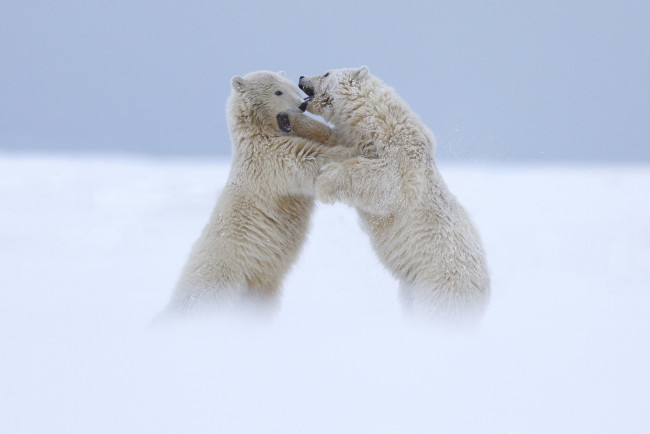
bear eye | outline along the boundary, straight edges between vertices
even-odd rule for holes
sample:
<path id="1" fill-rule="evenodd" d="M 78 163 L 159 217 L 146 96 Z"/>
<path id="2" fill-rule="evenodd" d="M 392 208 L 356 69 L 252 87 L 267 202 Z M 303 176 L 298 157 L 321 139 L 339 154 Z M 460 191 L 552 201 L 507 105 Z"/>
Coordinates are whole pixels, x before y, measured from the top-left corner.
<path id="1" fill-rule="evenodd" d="M 325 73 L 323 77 L 325 78 L 329 76 L 330 72 L 327 72 L 326 75 Z"/>
<path id="2" fill-rule="evenodd" d="M 275 93 L 275 95 L 278 95 L 279 96 L 283 94 L 283 92 L 279 90 L 278 89 Z"/>

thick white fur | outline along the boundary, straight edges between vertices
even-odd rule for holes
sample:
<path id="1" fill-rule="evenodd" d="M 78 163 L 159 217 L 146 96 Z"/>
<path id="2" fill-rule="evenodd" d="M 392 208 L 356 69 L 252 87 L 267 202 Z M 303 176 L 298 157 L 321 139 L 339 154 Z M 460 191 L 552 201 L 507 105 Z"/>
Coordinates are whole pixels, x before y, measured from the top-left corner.
<path id="1" fill-rule="evenodd" d="M 478 233 L 465 210 L 450 192 L 436 167 L 433 155 L 435 146 L 432 134 L 395 91 L 373 76 L 364 68 L 336 70 L 322 76 L 301 78 L 300 85 L 303 90 L 316 92 L 307 110 L 320 115 L 354 142 L 373 141 L 379 159 L 359 157 L 326 165 L 317 181 L 317 197 L 324 202 L 341 201 L 356 207 L 381 261 L 400 281 L 400 292 L 406 306 L 427 317 L 447 321 L 480 319 L 488 301 L 490 287 L 485 255 Z"/>
<path id="2" fill-rule="evenodd" d="M 232 164 L 228 180 L 202 233 L 195 243 L 175 289 L 167 311 L 173 313 L 247 306 L 274 307 L 277 302 L 282 279 L 296 259 L 305 239 L 314 202 L 315 180 L 322 165 L 329 161 L 349 158 L 357 154 L 355 147 L 329 147 L 281 130 L 276 117 L 278 113 L 289 113 L 304 135 L 319 137 L 324 141 L 340 141 L 330 136 L 331 131 L 325 126 L 303 114 L 298 108 L 303 101 L 296 87 L 281 74 L 262 71 L 234 78 L 227 109 L 227 115 L 233 148 Z"/>

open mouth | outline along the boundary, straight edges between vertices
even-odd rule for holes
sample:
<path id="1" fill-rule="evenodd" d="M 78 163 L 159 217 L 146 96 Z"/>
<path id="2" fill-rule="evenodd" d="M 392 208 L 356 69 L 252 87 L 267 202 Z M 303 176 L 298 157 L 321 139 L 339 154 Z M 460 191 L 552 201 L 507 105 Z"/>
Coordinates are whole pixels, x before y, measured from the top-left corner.
<path id="1" fill-rule="evenodd" d="M 303 83 L 299 83 L 299 87 L 304 93 L 308 95 L 308 98 L 304 99 L 310 101 L 314 98 L 315 94 L 315 91 L 313 87 L 305 84 Z"/>
<path id="2" fill-rule="evenodd" d="M 279 113 L 276 117 L 277 123 L 280 130 L 287 133 L 291 132 L 292 130 L 289 118 L 287 113 Z"/>

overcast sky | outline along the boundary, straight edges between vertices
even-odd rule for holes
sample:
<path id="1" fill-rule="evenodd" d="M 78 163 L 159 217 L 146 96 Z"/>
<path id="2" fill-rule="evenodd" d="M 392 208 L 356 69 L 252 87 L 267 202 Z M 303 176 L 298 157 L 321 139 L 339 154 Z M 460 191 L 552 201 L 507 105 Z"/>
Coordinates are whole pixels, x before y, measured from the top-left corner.
<path id="1" fill-rule="evenodd" d="M 0 151 L 89 151 L 188 156 L 229 156 L 231 147 L 225 120 L 225 103 L 230 90 L 230 77 L 256 70 L 284 70 L 295 82 L 300 75 L 316 75 L 333 68 L 367 65 L 371 71 L 397 90 L 436 135 L 439 159 L 516 161 L 521 160 L 557 160 L 650 161 L 650 2 L 601 1 L 487 2 L 480 1 L 424 2 L 399 1 L 367 2 L 346 0 L 262 2 L 248 1 L 38 1 L 4 0 L 0 5 Z"/>

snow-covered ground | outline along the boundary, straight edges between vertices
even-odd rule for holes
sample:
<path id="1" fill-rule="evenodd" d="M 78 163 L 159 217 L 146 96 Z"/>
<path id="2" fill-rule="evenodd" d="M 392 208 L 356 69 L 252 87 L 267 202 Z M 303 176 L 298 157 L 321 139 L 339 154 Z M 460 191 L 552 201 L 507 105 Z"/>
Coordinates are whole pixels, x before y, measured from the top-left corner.
<path id="1" fill-rule="evenodd" d="M 151 327 L 151 319 L 166 303 L 190 247 L 204 224 L 228 173 L 228 163 L 119 158 L 0 157 L 0 298 L 0 433 L 522 433 L 650 433 L 650 166 L 615 166 L 441 165 L 444 178 L 471 214 L 482 234 L 492 275 L 494 297 L 479 330 L 463 333 L 438 330 L 403 319 L 397 299 L 397 283 L 378 263 L 352 209 L 343 205 L 317 206 L 308 243 L 285 283 L 281 310 L 273 321 L 234 319 Z"/>

